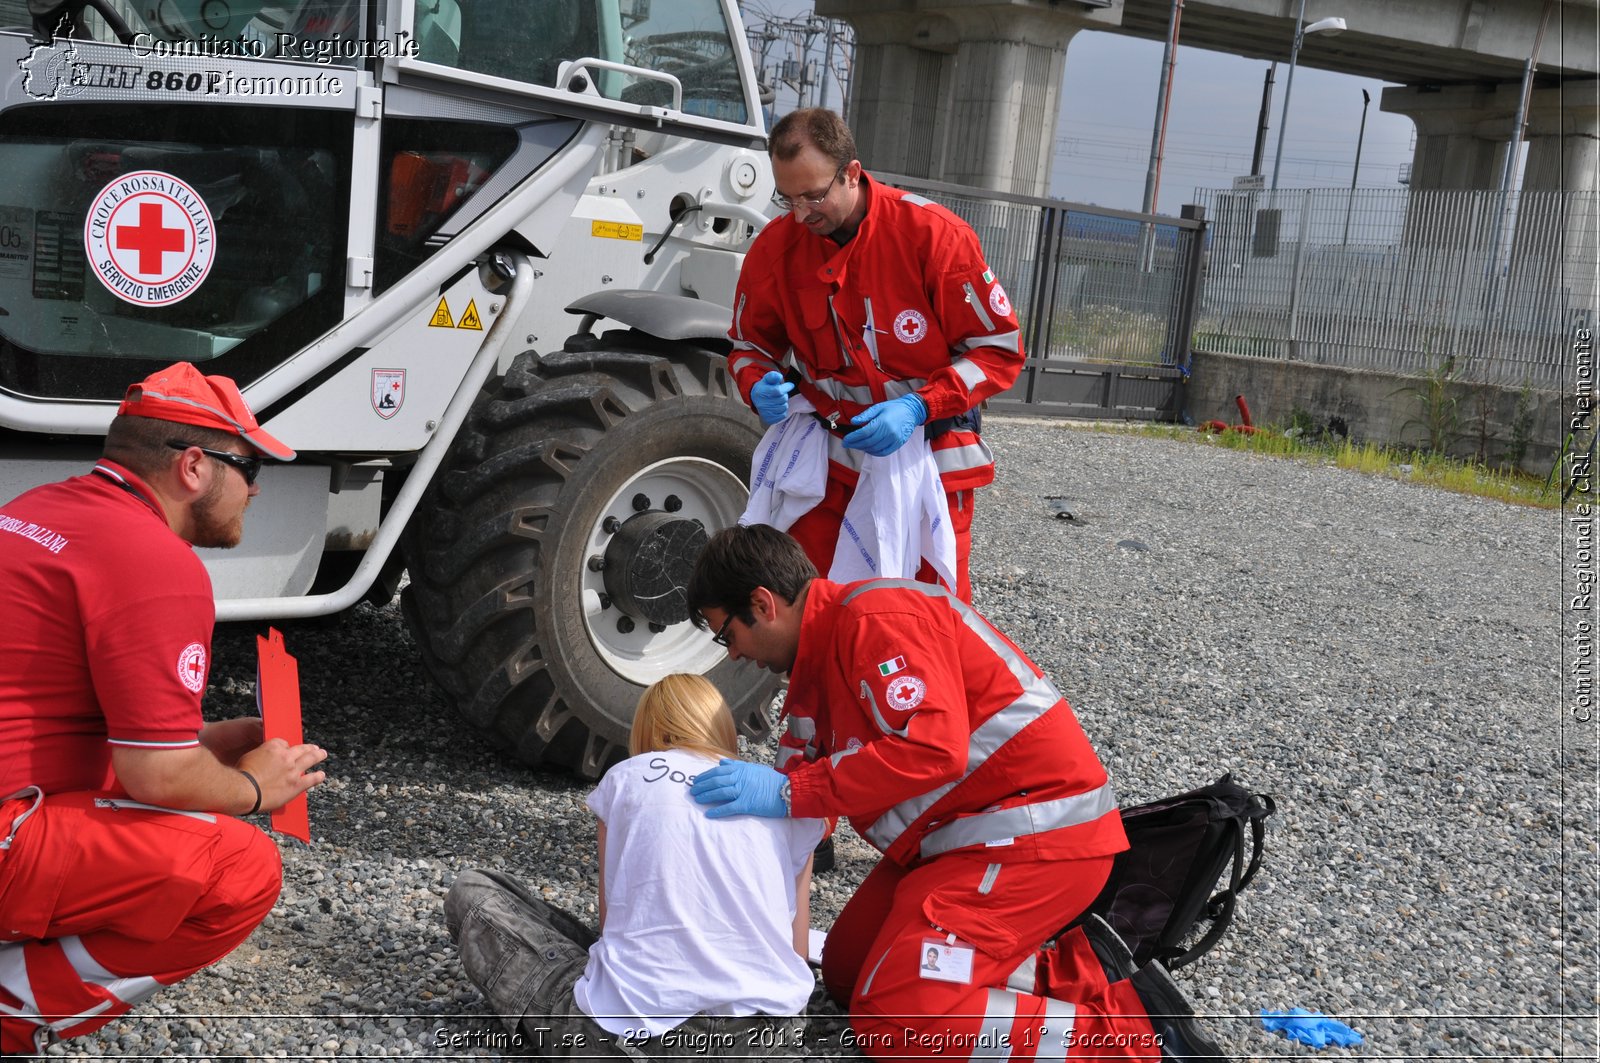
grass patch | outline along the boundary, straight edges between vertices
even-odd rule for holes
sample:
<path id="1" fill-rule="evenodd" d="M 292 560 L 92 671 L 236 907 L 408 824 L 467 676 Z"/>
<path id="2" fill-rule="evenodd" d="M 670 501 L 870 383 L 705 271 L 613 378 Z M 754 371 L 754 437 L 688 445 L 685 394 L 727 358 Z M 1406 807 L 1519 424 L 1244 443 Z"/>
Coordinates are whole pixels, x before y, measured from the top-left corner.
<path id="1" fill-rule="evenodd" d="M 1265 455 L 1327 464 L 1360 472 L 1514 504 L 1549 509 L 1561 508 L 1563 485 L 1557 480 L 1543 480 L 1515 471 L 1490 467 L 1475 461 L 1458 460 L 1434 453 L 1337 440 L 1310 440 L 1267 428 L 1254 434 L 1230 431 L 1213 435 L 1177 425 L 1149 425 L 1140 429 L 1142 434 Z M 1586 495 L 1575 494 L 1567 501 L 1594 503 L 1593 492 Z"/>

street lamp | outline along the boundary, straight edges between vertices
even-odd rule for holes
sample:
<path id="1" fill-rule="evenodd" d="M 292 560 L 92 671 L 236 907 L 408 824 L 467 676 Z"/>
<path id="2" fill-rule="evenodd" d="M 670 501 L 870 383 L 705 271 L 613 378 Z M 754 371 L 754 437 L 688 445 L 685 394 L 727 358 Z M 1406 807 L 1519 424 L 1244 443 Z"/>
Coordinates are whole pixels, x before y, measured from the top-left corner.
<path id="1" fill-rule="evenodd" d="M 1286 82 L 1271 189 L 1274 193 L 1277 189 L 1286 132 L 1293 78 L 1299 52 L 1306 36 L 1319 33 L 1332 34 L 1344 31 L 1348 26 L 1342 17 L 1326 17 L 1306 26 L 1304 22 L 1306 0 L 1301 0 L 1296 22 L 1296 32 L 1293 43 Z"/>
<path id="2" fill-rule="evenodd" d="M 1356 189 L 1367 113 L 1370 102 L 1370 94 L 1366 89 L 1362 89 L 1363 103 L 1363 108 L 1352 176 L 1350 194 L 1347 200 L 1347 208 L 1342 245 L 1347 244 L 1353 205 L 1353 197 Z"/>

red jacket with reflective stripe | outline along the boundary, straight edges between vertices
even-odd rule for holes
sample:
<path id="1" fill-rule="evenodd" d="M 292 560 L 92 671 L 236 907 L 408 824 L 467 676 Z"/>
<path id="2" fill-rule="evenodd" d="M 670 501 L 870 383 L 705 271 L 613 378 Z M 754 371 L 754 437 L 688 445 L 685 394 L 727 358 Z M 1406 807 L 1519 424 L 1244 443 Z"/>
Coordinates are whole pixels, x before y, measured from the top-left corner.
<path id="1" fill-rule="evenodd" d="M 860 186 L 869 206 L 857 234 L 845 246 L 811 232 L 787 214 L 770 222 L 754 241 L 742 269 L 735 300 L 730 367 L 747 402 L 752 386 L 791 354 L 805 381 L 841 413 L 841 424 L 869 405 L 915 390 L 927 405 L 929 421 L 962 414 L 1015 382 L 1023 362 L 1019 325 L 1008 294 L 988 268 L 974 230 L 949 210 L 921 197 L 875 183 L 864 174 Z M 966 490 L 993 480 L 992 456 L 974 432 L 950 430 L 932 444 L 946 490 Z M 837 473 L 853 483 L 861 452 L 843 449 L 835 437 L 829 451 Z"/>
<path id="2" fill-rule="evenodd" d="M 779 767 L 789 773 L 794 816 L 849 816 L 856 831 L 896 862 L 907 867 L 950 851 L 978 847 L 994 862 L 1102 856 L 1128 848 L 1107 775 L 1067 702 L 1035 665 L 973 609 L 937 586 L 895 579 L 843 584 L 818 579 L 811 583 L 804 607 L 799 647 L 785 704 L 791 726 L 780 742 Z"/>

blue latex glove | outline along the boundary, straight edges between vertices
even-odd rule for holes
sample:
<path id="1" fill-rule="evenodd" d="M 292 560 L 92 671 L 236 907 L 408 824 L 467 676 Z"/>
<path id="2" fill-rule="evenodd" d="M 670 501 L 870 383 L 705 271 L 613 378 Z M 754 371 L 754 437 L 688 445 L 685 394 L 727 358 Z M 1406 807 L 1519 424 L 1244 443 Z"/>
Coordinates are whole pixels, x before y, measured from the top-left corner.
<path id="1" fill-rule="evenodd" d="M 707 811 L 707 817 L 713 819 L 739 815 L 753 815 L 771 818 L 785 818 L 787 814 L 780 792 L 786 777 L 770 766 L 725 758 L 715 768 L 699 773 L 689 791 L 697 802 L 715 806 Z"/>
<path id="2" fill-rule="evenodd" d="M 793 383 L 784 381 L 782 374 L 770 370 L 762 379 L 753 385 L 750 394 L 751 403 L 764 424 L 771 426 L 783 421 L 788 415 L 789 395 L 796 387 Z"/>
<path id="3" fill-rule="evenodd" d="M 1329 1045 L 1352 1046 L 1363 1043 L 1362 1035 L 1348 1026 L 1323 1014 L 1298 1007 L 1283 1011 L 1271 1011 L 1264 1009 L 1260 1013 L 1263 1026 L 1269 1032 L 1280 1032 L 1290 1039 L 1314 1047 L 1321 1048 Z"/>
<path id="4" fill-rule="evenodd" d="M 926 422 L 928 411 L 925 402 L 916 393 L 909 393 L 898 398 L 875 404 L 852 418 L 851 424 L 863 426 L 842 438 L 843 445 L 881 458 L 898 450 L 910 437 L 915 428 Z"/>

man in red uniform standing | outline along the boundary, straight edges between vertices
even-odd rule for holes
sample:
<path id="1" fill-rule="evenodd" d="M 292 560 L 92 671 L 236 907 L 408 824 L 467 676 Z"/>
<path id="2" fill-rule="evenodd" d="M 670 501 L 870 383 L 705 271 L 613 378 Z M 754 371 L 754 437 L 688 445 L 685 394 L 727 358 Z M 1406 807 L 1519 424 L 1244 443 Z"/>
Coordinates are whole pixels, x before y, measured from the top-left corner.
<path id="1" fill-rule="evenodd" d="M 1153 962 L 1136 971 L 1126 947 L 1098 920 L 1059 935 L 1099 894 L 1126 839 L 1109 779 L 1070 707 L 1039 669 L 984 618 L 943 588 L 907 580 L 872 580 L 843 585 L 819 578 L 797 542 L 768 526 L 727 528 L 710 539 L 688 587 L 689 606 L 733 657 L 791 677 L 777 768 L 728 759 L 698 777 L 690 791 L 716 815 L 849 817 L 857 832 L 884 854 L 831 928 L 822 961 L 823 982 L 835 999 L 848 1002 L 857 1045 L 870 1057 L 1195 1059 L 1221 1057 L 1166 972 Z"/>
<path id="2" fill-rule="evenodd" d="M 8 1057 L 43 1050 L 52 1039 L 92 1033 L 153 993 L 224 957 L 246 938 L 273 906 L 283 879 L 278 851 L 266 833 L 234 817 L 275 809 L 323 780 L 320 747 L 263 741 L 260 719 L 201 721 L 215 615 L 210 579 L 192 548 L 237 545 L 263 456 L 288 461 L 295 453 L 261 429 L 233 382 L 180 362 L 130 388 L 108 431 L 103 457 L 88 474 L 34 489 L 0 506 L 0 597 L 8 610 L 0 658 L 0 912 L 0 1048 Z"/>
<path id="3" fill-rule="evenodd" d="M 853 137 L 839 115 L 821 108 L 794 111 L 778 122 L 768 139 L 779 205 L 789 213 L 766 225 L 748 252 L 736 292 L 729 364 L 742 393 L 766 424 L 775 425 L 789 416 L 789 395 L 797 389 L 835 429 L 828 441 L 828 474 L 824 498 L 788 529 L 821 572 L 828 572 L 844 515 L 862 468 L 863 455 L 886 456 L 903 446 L 920 427 L 927 433 L 955 534 L 957 595 L 970 602 L 968 567 L 974 489 L 993 481 L 993 456 L 978 434 L 977 406 L 1015 381 L 1023 361 L 1020 330 L 1012 303 L 985 260 L 976 235 L 962 219 L 930 200 L 873 182 L 856 159 Z M 934 583 L 933 568 L 925 563 L 917 578 Z"/>

